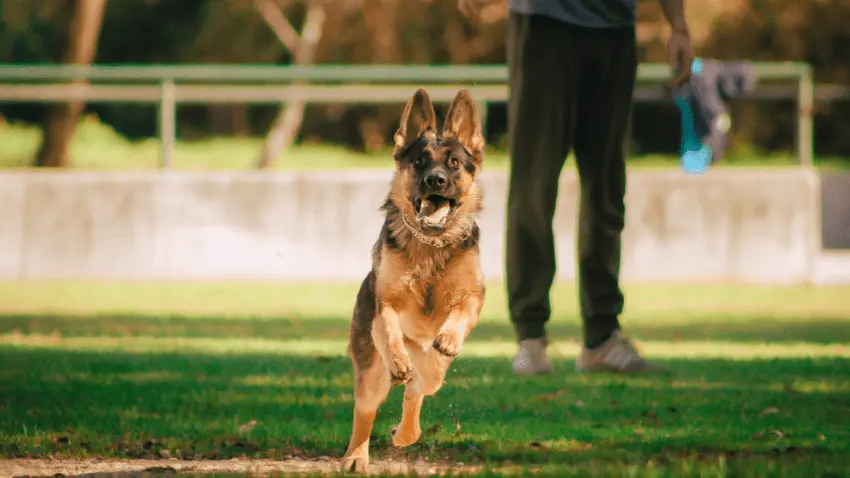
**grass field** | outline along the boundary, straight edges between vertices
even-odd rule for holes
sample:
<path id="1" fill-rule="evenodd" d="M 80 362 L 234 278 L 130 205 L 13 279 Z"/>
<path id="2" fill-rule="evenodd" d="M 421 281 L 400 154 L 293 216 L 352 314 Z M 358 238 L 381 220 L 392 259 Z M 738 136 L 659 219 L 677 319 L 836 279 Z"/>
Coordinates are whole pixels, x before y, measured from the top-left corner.
<path id="1" fill-rule="evenodd" d="M 672 367 L 673 377 L 579 376 L 572 370 L 579 332 L 574 285 L 558 284 L 553 291 L 554 316 L 550 326 L 557 372 L 550 377 L 516 378 L 509 373 L 514 346 L 501 284 L 491 284 L 481 323 L 452 369 L 445 388 L 424 403 L 422 440 L 405 451 L 389 447 L 389 431 L 400 416 L 401 388 L 396 388 L 378 415 L 372 457 L 483 465 L 488 472 L 537 471 L 554 476 L 848 476 L 850 467 L 850 287 L 629 285 L 623 323 L 648 355 Z M 355 284 L 23 282 L 0 285 L 0 457 L 123 457 L 200 459 L 318 457 L 340 458 L 351 426 L 352 388 L 350 364 L 344 355 L 347 325 L 356 290 Z"/>
<path id="2" fill-rule="evenodd" d="M 159 143 L 157 139 L 129 142 L 107 126 L 95 120 L 84 120 L 80 125 L 71 143 L 70 155 L 73 168 L 85 170 L 145 170 L 159 167 Z M 252 170 L 262 146 L 262 139 L 219 138 L 192 142 L 178 140 L 172 168 L 180 170 Z M 281 155 L 274 168 L 280 170 L 331 170 L 365 168 L 389 168 L 390 150 L 374 154 L 358 153 L 348 149 L 325 145 L 299 145 Z M 0 135 L 3 139 L 3 147 L 0 151 L 0 169 L 29 167 L 37 150 L 41 136 L 39 129 L 18 124 L 0 123 Z M 722 167 L 793 167 L 800 163 L 793 154 L 769 154 L 739 149 L 728 152 Z M 630 167 L 640 169 L 678 168 L 678 158 L 673 155 L 643 155 L 630 158 Z M 507 167 L 508 157 L 505 151 L 490 147 L 486 156 L 486 169 L 501 169 Z M 822 168 L 835 169 L 850 167 L 850 161 L 832 157 L 816 158 L 816 164 Z M 566 168 L 573 168 L 575 164 L 571 159 Z"/>

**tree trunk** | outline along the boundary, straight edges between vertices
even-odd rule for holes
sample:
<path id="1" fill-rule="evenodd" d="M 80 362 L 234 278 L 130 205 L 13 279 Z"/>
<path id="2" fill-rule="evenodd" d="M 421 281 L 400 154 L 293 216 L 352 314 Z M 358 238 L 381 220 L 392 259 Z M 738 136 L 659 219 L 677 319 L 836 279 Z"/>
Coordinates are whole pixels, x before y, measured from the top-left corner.
<path id="1" fill-rule="evenodd" d="M 281 13 L 277 15 L 268 10 L 261 10 L 267 22 L 284 44 L 293 54 L 293 64 L 304 65 L 313 63 L 316 49 L 321 38 L 323 27 L 326 17 L 323 7 L 315 4 L 310 6 L 307 12 L 300 38 L 293 40 L 292 36 L 293 30 Z M 272 166 L 275 159 L 286 149 L 293 144 L 300 130 L 306 106 L 305 102 L 296 100 L 285 103 L 281 108 L 267 136 L 257 165 L 257 169 L 266 169 Z M 297 87 L 304 84 L 299 82 L 292 85 Z"/>
<path id="2" fill-rule="evenodd" d="M 68 148 L 84 108 L 84 102 L 79 100 L 56 105 L 49 109 L 42 127 L 43 134 L 42 141 L 35 160 L 35 167 L 67 167 L 69 163 L 68 156 Z M 90 65 L 95 56 L 105 8 L 105 0 L 76 0 L 70 24 L 67 47 L 62 61 L 67 64 Z M 72 84 L 85 84 L 85 81 L 78 80 Z"/>

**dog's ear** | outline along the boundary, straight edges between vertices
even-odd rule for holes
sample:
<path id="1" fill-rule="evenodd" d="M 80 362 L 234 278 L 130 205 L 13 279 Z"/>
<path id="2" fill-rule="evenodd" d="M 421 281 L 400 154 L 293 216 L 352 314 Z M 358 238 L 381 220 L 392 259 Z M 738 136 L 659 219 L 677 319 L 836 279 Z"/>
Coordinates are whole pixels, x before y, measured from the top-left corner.
<path id="1" fill-rule="evenodd" d="M 436 132 L 436 118 L 434 108 L 428 93 L 420 87 L 406 105 L 401 118 L 400 126 L 394 136 L 394 141 L 396 148 L 400 148 L 414 139 L 429 131 Z"/>
<path id="2" fill-rule="evenodd" d="M 484 146 L 484 141 L 478 109 L 469 92 L 465 89 L 461 89 L 457 94 L 450 106 L 448 110 L 442 134 L 443 138 L 454 138 L 460 142 L 468 150 L 473 153 L 480 152 Z"/>

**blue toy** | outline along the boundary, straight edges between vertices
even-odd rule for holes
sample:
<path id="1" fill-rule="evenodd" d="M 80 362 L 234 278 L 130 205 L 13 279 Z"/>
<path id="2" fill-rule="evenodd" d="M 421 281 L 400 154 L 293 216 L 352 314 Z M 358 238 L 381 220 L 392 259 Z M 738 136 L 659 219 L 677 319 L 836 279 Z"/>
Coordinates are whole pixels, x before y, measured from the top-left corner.
<path id="1" fill-rule="evenodd" d="M 680 157 L 682 170 L 689 174 L 703 174 L 711 164 L 721 161 L 727 142 L 731 125 L 731 119 L 726 103 L 730 99 L 743 96 L 754 89 L 756 85 L 755 71 L 751 62 L 729 61 L 695 58 L 692 64 L 690 81 L 672 90 L 673 99 L 681 114 L 681 134 Z"/>
<path id="2" fill-rule="evenodd" d="M 694 114 L 689 103 L 682 93 L 678 93 L 675 98 L 675 102 L 681 114 L 681 135 L 680 160 L 681 167 L 687 174 L 701 174 L 707 171 L 712 159 L 712 150 L 710 146 L 704 144 L 697 133 L 694 118 Z M 698 76 L 702 71 L 702 62 L 699 58 L 695 58 L 692 64 L 691 71 L 693 77 Z"/>

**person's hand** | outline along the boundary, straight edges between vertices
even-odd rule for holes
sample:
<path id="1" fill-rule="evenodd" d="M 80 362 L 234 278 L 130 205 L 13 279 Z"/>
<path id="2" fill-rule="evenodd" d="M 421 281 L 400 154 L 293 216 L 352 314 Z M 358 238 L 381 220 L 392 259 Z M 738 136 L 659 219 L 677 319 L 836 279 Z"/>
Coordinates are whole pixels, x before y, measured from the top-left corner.
<path id="1" fill-rule="evenodd" d="M 468 19 L 473 22 L 477 22 L 479 20 L 480 14 L 482 7 L 483 0 L 458 0 L 458 7 L 461 13 Z"/>
<path id="2" fill-rule="evenodd" d="M 672 88 L 680 86 L 690 80 L 691 76 L 691 70 L 694 57 L 690 35 L 687 29 L 678 28 L 674 28 L 668 40 L 668 63 L 672 71 L 678 70 L 678 73 L 668 81 L 668 85 Z"/>

